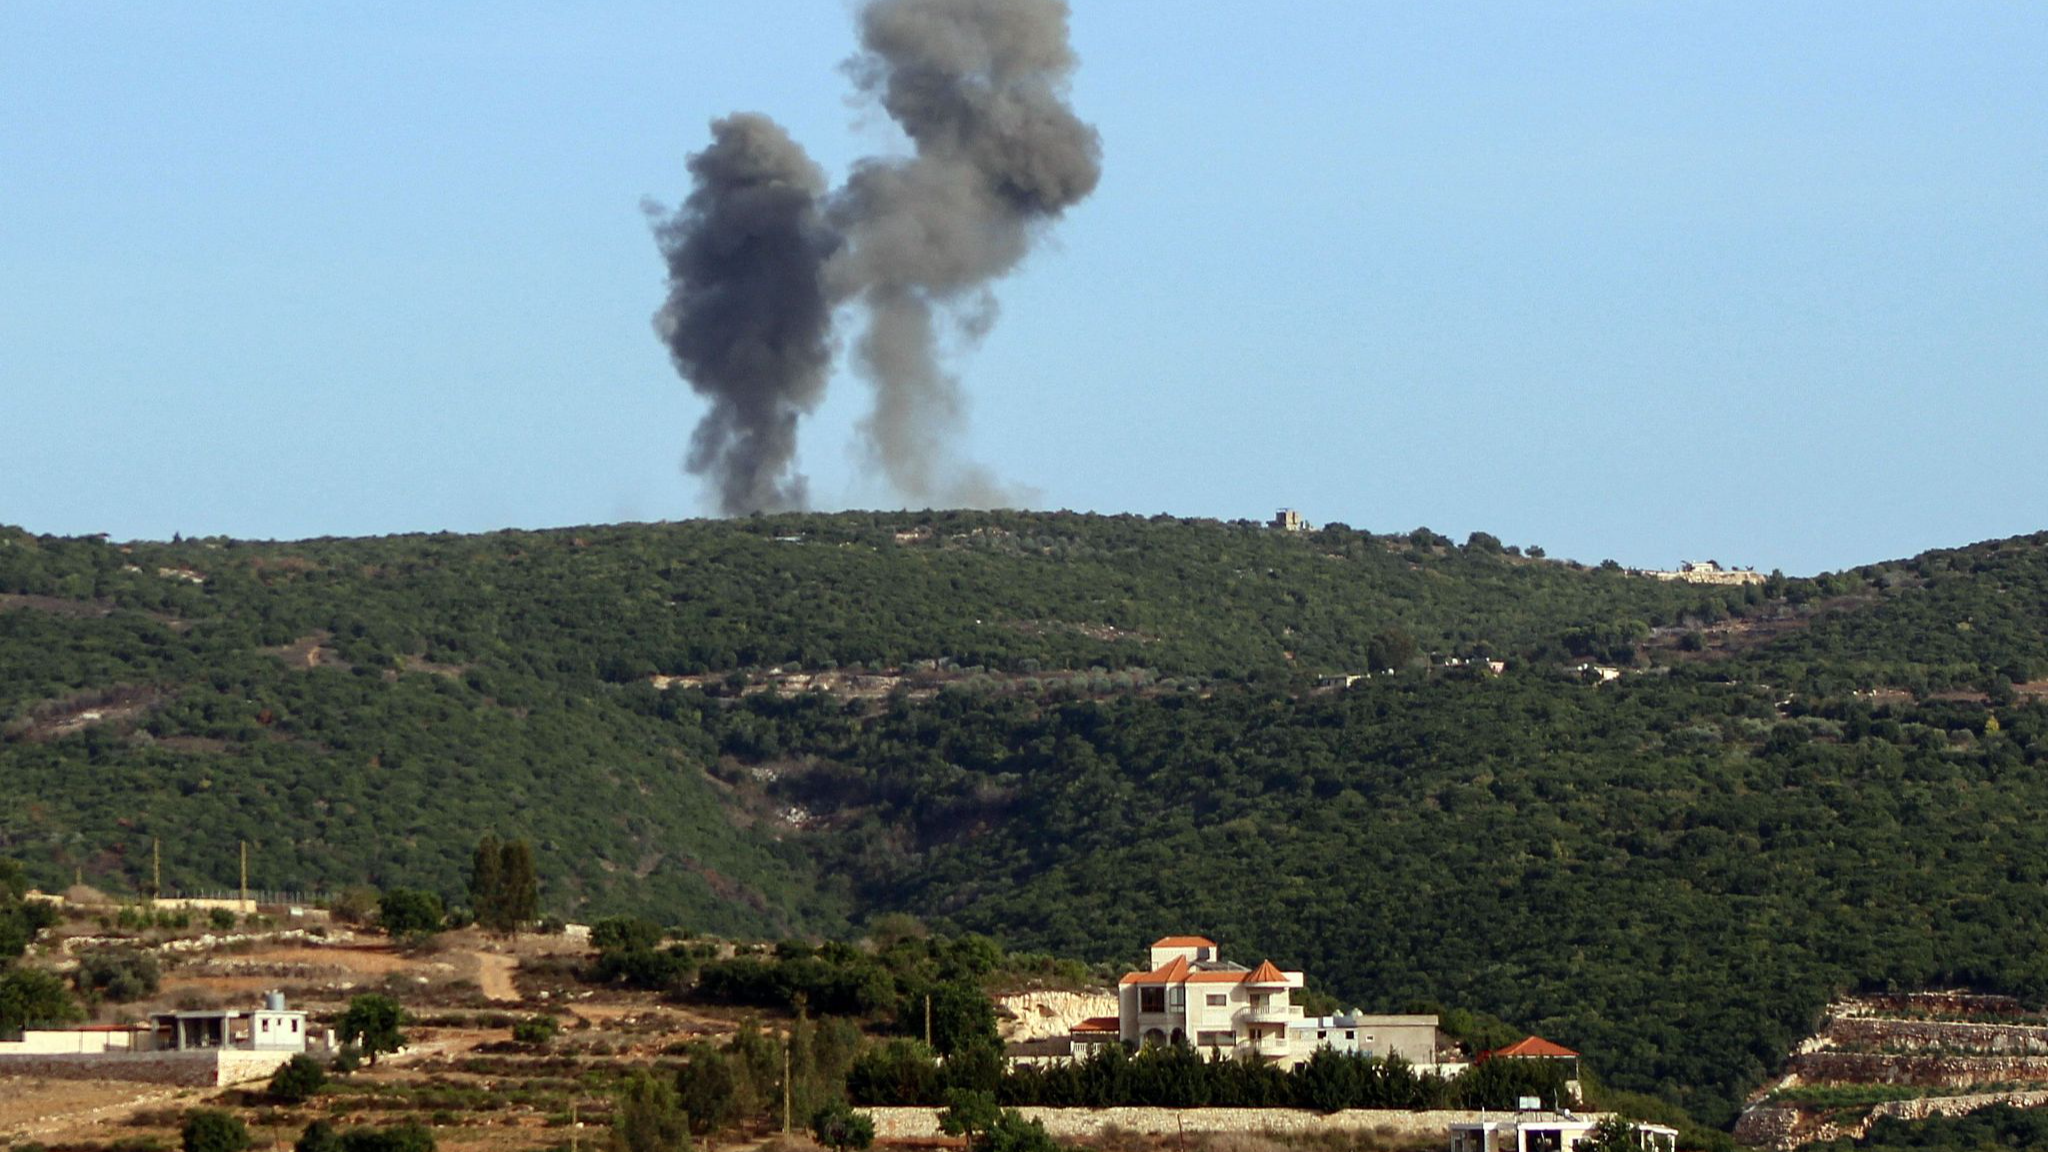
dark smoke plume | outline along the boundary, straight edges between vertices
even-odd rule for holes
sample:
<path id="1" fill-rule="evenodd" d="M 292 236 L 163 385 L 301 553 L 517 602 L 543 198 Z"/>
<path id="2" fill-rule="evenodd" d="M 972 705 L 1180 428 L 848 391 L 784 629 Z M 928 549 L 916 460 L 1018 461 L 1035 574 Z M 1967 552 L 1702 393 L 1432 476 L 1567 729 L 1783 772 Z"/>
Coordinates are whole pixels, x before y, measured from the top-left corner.
<path id="1" fill-rule="evenodd" d="M 794 506 L 804 499 L 801 477 L 785 477 L 794 452 L 796 418 L 816 405 L 829 364 L 831 306 L 855 305 L 867 323 L 854 348 L 856 366 L 876 389 L 876 405 L 861 430 L 890 485 L 915 502 L 977 505 L 1002 503 L 1009 497 L 984 470 L 952 459 L 947 444 L 964 415 L 959 382 L 940 365 L 939 336 L 948 329 L 971 343 L 996 316 L 990 285 L 1021 263 L 1041 228 L 1092 191 L 1099 177 L 1099 139 L 1064 103 L 1065 84 L 1073 68 L 1064 0 L 869 0 L 858 16 L 863 53 L 848 66 L 857 84 L 901 126 L 915 147 L 913 157 L 863 160 L 821 209 L 828 233 L 820 229 L 816 171 L 773 122 L 748 115 L 718 122 L 714 146 L 691 161 L 698 186 L 680 213 L 661 227 L 673 291 L 657 322 L 679 368 L 715 405 L 694 436 L 689 467 L 715 476 L 726 512 Z M 754 266 L 756 248 L 772 254 L 768 269 Z"/>
<path id="2" fill-rule="evenodd" d="M 694 432 L 686 467 L 715 478 L 721 510 L 728 514 L 803 507 L 806 495 L 804 477 L 788 473 L 796 452 L 796 422 L 821 399 L 831 361 L 830 308 L 819 276 L 821 265 L 839 243 L 820 218 L 823 174 L 777 124 L 765 117 L 739 113 L 713 123 L 713 144 L 689 160 L 696 187 L 676 215 L 657 224 L 657 236 L 668 266 L 670 294 L 655 324 L 678 370 L 713 406 Z"/>

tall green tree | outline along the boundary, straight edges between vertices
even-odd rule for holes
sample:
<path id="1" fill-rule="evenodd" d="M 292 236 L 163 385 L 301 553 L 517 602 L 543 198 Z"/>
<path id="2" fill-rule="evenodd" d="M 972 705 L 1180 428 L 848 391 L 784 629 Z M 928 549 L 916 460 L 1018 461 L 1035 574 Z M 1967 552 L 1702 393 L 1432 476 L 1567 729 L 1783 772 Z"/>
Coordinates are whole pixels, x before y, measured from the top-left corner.
<path id="1" fill-rule="evenodd" d="M 990 1092 L 956 1088 L 948 1091 L 946 1097 L 947 1108 L 939 1114 L 938 1119 L 942 1131 L 948 1135 L 963 1136 L 968 1152 L 973 1152 L 978 1137 L 985 1136 L 1002 1116 L 994 1095 Z"/>
<path id="2" fill-rule="evenodd" d="M 498 907 L 503 888 L 502 855 L 503 844 L 495 834 L 487 832 L 481 837 L 472 854 L 472 864 L 468 887 L 471 907 L 478 925 L 488 930 L 496 931 L 501 918 Z"/>
<path id="3" fill-rule="evenodd" d="M 12 1035 L 27 1027 L 54 1025 L 83 1019 L 83 1015 L 62 978 L 41 969 L 17 967 L 0 974 L 0 1036 Z"/>
<path id="4" fill-rule="evenodd" d="M 733 1062 L 713 1045 L 701 1041 L 689 1045 L 687 1062 L 677 1070 L 675 1084 L 680 1104 L 687 1114 L 690 1130 L 698 1136 L 714 1136 L 730 1124 L 736 1112 L 738 1084 Z"/>
<path id="5" fill-rule="evenodd" d="M 337 1025 L 337 1032 L 343 1043 L 354 1045 L 375 1065 L 380 1053 L 396 1051 L 404 1045 L 406 1039 L 401 1030 L 407 1015 L 396 1001 L 380 994 L 370 993 L 354 997 Z"/>
<path id="6" fill-rule="evenodd" d="M 491 931 L 505 933 L 516 931 L 519 925 L 537 919 L 539 902 L 538 879 L 530 844 L 524 840 L 501 840 L 494 834 L 487 833 L 479 842 L 472 855 L 472 866 L 469 884 L 471 902 L 479 925 Z"/>
<path id="7" fill-rule="evenodd" d="M 539 882 L 531 845 L 524 839 L 506 841 L 501 848 L 501 912 L 510 925 L 515 926 L 535 920 L 539 914 Z"/>
<path id="8" fill-rule="evenodd" d="M 687 1117 L 680 1104 L 674 1086 L 644 1070 L 636 1070 L 627 1077 L 619 1091 L 611 1125 L 610 1147 L 613 1152 L 686 1152 L 691 1146 Z"/>

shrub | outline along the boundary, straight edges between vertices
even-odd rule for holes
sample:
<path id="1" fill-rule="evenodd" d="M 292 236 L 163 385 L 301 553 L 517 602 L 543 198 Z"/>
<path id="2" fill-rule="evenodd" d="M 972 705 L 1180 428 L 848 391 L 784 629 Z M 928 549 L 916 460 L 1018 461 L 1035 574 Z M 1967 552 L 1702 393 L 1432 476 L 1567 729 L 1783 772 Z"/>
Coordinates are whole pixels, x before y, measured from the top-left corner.
<path id="1" fill-rule="evenodd" d="M 249 1131 L 240 1119 L 224 1111 L 209 1109 L 194 1109 L 187 1113 L 181 1129 L 181 1143 L 183 1152 L 243 1152 L 250 1144 Z"/>
<path id="2" fill-rule="evenodd" d="M 612 917 L 599 920 L 591 927 L 590 944 L 599 951 L 641 951 L 654 949 L 662 940 L 664 932 L 661 926 L 645 919 L 634 917 Z"/>
<path id="3" fill-rule="evenodd" d="M 318 1061 L 302 1053 L 294 1055 L 273 1074 L 267 1089 L 269 1095 L 280 1102 L 290 1104 L 299 1104 L 317 1093 L 326 1082 L 326 1072 Z"/>
<path id="4" fill-rule="evenodd" d="M 294 1152 L 340 1152 L 340 1137 L 330 1122 L 323 1119 L 317 1119 L 308 1125 L 294 1145 Z"/>
<path id="5" fill-rule="evenodd" d="M 866 1149 L 873 1143 L 875 1132 L 873 1120 L 865 1114 L 855 1112 L 844 1103 L 835 1102 L 819 1110 L 812 1118 L 811 1128 L 818 1142 L 839 1152 Z"/>
<path id="6" fill-rule="evenodd" d="M 379 1128 L 364 1127 L 352 1128 L 339 1137 L 339 1152 L 434 1152 L 436 1145 L 431 1129 L 415 1121 L 409 1121 L 395 1126 Z"/>
<path id="7" fill-rule="evenodd" d="M 512 1038 L 519 1043 L 539 1045 L 545 1044 L 554 1039 L 559 1030 L 559 1022 L 552 1016 L 536 1016 L 531 1018 L 514 1022 L 511 1028 Z"/>
<path id="8" fill-rule="evenodd" d="M 380 925 L 392 936 L 432 933 L 442 929 L 446 917 L 442 902 L 438 896 L 430 892 L 399 888 L 385 892 L 378 902 L 378 917 Z"/>
<path id="9" fill-rule="evenodd" d="M 74 979 L 80 994 L 117 1003 L 141 999 L 157 993 L 160 985 L 161 971 L 157 958 L 151 953 L 136 948 L 110 948 L 87 953 L 80 958 Z"/>
<path id="10" fill-rule="evenodd" d="M 366 886 L 354 886 L 342 890 L 330 900 L 329 911 L 335 919 L 345 924 L 358 925 L 368 923 L 378 910 L 379 895 L 376 889 Z"/>

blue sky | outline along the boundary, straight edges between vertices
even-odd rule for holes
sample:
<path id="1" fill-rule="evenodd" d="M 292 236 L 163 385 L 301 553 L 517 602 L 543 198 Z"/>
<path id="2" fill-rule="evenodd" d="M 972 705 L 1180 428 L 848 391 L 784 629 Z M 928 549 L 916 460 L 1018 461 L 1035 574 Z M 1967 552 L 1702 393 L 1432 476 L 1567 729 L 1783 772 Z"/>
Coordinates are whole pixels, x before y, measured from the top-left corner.
<path id="1" fill-rule="evenodd" d="M 1485 531 L 1561 555 L 1656 566 L 1696 557 L 1804 573 L 2048 527 L 2048 469 L 2037 464 L 2048 399 L 2048 5 L 2014 4 L 1078 2 L 1074 104 L 1103 134 L 1105 179 L 998 292 L 1003 317 L 983 344 L 955 361 L 972 404 L 961 451 L 1057 508 L 1262 518 L 1281 505 L 1371 530 Z M 606 4 L 20 3 L 0 6 L 0 518 L 40 532 L 291 537 L 686 518 L 710 506 L 679 460 L 702 406 L 675 376 L 649 325 L 664 288 L 641 200 L 676 201 L 712 117 L 752 109 L 781 120 L 836 179 L 856 157 L 903 147 L 886 120 L 850 101 L 851 7 L 836 0 Z M 801 464 L 822 507 L 893 507 L 853 441 L 867 387 L 844 371 L 804 432 Z"/>

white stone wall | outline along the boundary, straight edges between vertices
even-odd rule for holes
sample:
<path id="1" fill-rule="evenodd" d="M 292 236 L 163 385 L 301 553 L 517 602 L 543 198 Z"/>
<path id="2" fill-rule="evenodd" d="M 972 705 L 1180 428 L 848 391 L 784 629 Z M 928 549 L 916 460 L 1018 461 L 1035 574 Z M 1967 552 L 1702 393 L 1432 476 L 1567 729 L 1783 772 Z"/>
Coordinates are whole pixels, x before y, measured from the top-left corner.
<path id="1" fill-rule="evenodd" d="M 1273 1108 L 1069 1108 L 1025 1107 L 1017 1110 L 1026 1118 L 1042 1121 L 1050 1135 L 1064 1139 L 1094 1138 L 1109 1129 L 1148 1135 L 1176 1135 L 1182 1133 L 1256 1133 L 1311 1134 L 1365 1131 L 1388 1137 L 1422 1136 L 1448 1138 L 1452 1123 L 1513 1119 L 1513 1113 L 1460 1111 L 1349 1110 L 1327 1114 L 1308 1110 Z M 874 1119 L 877 1139 L 930 1139 L 942 1136 L 937 1117 L 941 1109 L 922 1107 L 876 1107 L 859 1109 Z M 1604 1114 L 1579 1114 L 1579 1119 L 1597 1122 Z M 1523 1113 L 1523 1119 L 1540 1117 Z"/>

